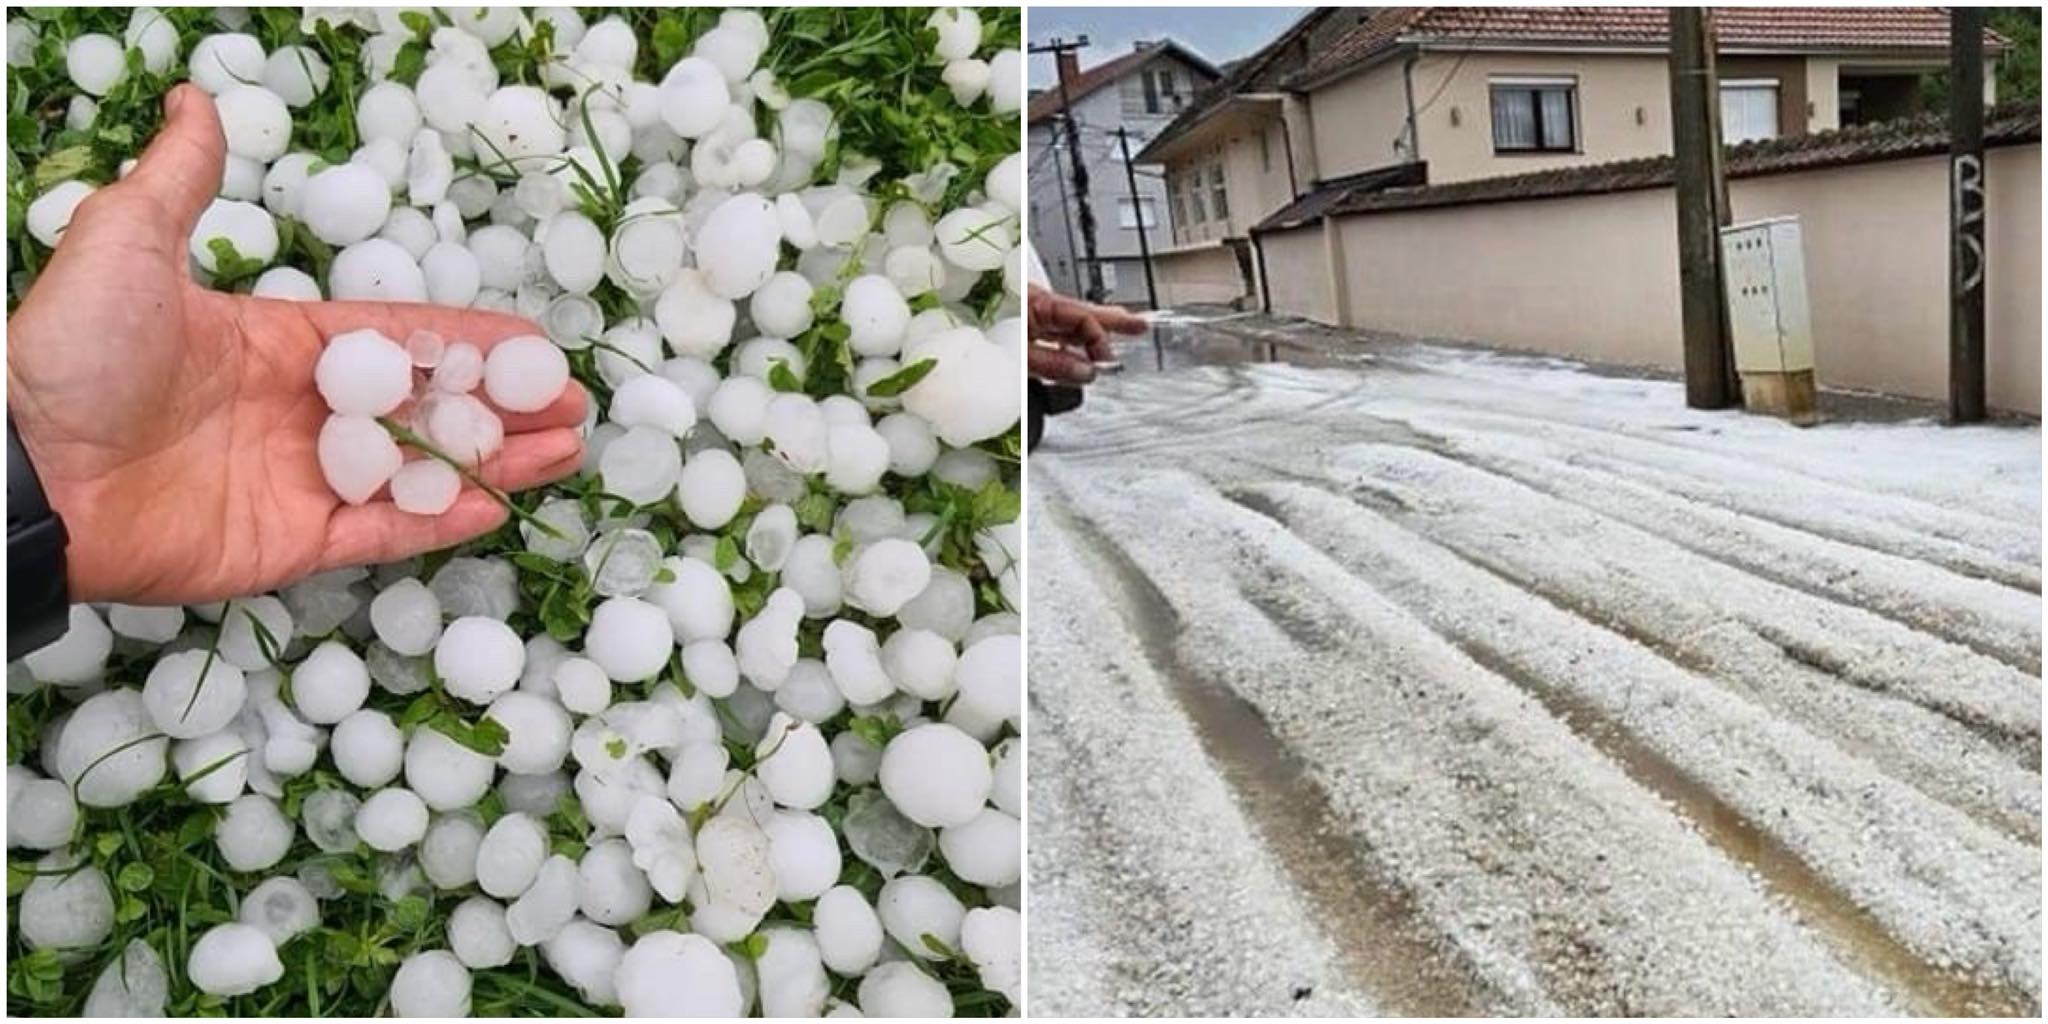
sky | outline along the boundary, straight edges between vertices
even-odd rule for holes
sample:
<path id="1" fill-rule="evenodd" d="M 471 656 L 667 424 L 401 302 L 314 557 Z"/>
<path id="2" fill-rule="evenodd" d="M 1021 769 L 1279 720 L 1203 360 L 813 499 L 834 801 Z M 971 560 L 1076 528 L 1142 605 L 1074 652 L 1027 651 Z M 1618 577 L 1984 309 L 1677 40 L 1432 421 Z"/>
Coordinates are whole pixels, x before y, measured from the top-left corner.
<path id="1" fill-rule="evenodd" d="M 1308 9 L 1304 7 L 1084 7 L 1062 8 L 1035 6 L 1028 9 L 1028 39 L 1035 45 L 1055 36 L 1070 38 L 1087 34 L 1092 44 L 1079 53 L 1084 68 L 1128 52 L 1135 41 L 1170 37 L 1217 64 L 1249 54 L 1273 38 Z M 1033 55 L 1029 62 L 1029 83 L 1033 89 L 1051 85 L 1056 78 L 1051 55 Z"/>

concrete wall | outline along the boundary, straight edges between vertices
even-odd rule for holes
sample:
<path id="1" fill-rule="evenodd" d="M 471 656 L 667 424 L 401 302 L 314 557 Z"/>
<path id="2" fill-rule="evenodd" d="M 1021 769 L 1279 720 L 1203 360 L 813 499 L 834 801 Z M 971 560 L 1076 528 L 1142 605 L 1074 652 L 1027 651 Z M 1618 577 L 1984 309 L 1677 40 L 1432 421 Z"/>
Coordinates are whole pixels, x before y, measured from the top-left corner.
<path id="1" fill-rule="evenodd" d="M 1330 252 L 1314 228 L 1264 238 L 1274 310 L 1359 327 L 1455 338 L 1603 361 L 1677 369 L 1682 362 L 1673 197 L 1667 188 L 1609 194 L 1353 215 L 1336 224 L 1345 292 L 1342 303 L 1329 299 Z M 1821 383 L 1945 401 L 1947 391 L 1946 160 L 1937 156 L 1734 180 L 1729 187 L 1738 220 L 1796 213 L 1802 221 L 1817 372 Z M 1989 397 L 1993 407 L 2038 414 L 2041 407 L 2041 227 L 2039 146 L 1994 148 L 1988 155 Z"/>
<path id="2" fill-rule="evenodd" d="M 1313 133 L 1316 179 L 1330 179 L 1402 162 L 1403 156 L 1396 147 L 1404 132 L 1407 112 L 1401 60 L 1392 60 L 1312 90 L 1307 97 L 1308 121 Z M 1418 78 L 1418 90 L 1423 82 L 1435 83 L 1442 73 Z M 1429 66 L 1434 57 L 1425 57 L 1416 70 Z"/>
<path id="3" fill-rule="evenodd" d="M 1200 303 L 1227 304 L 1249 294 L 1232 248 L 1226 245 L 1211 245 L 1177 250 L 1159 255 L 1154 262 L 1162 307 L 1169 307 Z"/>

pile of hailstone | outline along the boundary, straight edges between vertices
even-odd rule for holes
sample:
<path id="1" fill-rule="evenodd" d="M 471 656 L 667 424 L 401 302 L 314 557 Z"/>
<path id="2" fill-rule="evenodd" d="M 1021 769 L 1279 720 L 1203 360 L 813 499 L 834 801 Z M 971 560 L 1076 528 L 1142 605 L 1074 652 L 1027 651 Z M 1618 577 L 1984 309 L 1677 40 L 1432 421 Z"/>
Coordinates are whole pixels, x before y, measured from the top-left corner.
<path id="1" fill-rule="evenodd" d="M 543 331 L 482 350 L 462 339 L 355 332 L 331 338 L 315 380 L 331 411 L 317 457 L 337 495 L 437 513 L 503 438 L 494 412 L 545 408 L 573 374 L 594 396 L 581 474 L 516 501 L 516 522 L 454 553 L 326 573 L 272 593 L 189 607 L 73 606 L 68 634 L 9 667 L 10 1010 L 96 1014 L 371 1012 L 439 1016 L 588 1007 L 635 1016 L 1015 1013 L 1020 983 L 1021 646 L 1016 481 L 1022 362 L 1016 117 L 1022 86 L 1014 12 L 858 10 L 590 15 L 563 8 L 307 9 L 295 33 L 283 12 L 135 10 L 126 32 L 50 38 L 56 19 L 8 22 L 10 75 L 61 64 L 71 132 L 147 103 L 184 76 L 216 97 L 230 153 L 221 193 L 190 239 L 196 276 L 277 299 L 389 299 L 506 310 Z M 91 184 L 73 177 L 45 187 L 25 211 L 28 233 L 46 252 Z M 890 129 L 873 104 L 912 108 L 959 137 L 939 143 Z M 880 91 L 826 73 L 856 45 L 897 49 L 863 58 Z M 403 424 L 448 457 L 405 461 L 386 424 Z M 909 145 L 945 156 L 907 167 Z"/>

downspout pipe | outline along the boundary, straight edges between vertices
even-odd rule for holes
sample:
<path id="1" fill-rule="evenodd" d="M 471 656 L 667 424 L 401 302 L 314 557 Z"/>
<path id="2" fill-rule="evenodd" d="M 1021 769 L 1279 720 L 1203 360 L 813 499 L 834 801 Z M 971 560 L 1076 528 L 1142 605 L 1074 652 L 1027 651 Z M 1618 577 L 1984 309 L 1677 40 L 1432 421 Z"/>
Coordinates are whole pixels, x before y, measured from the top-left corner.
<path id="1" fill-rule="evenodd" d="M 1410 52 L 1403 64 L 1403 81 L 1406 107 L 1407 147 L 1406 158 L 1408 162 L 1419 160 L 1420 147 L 1419 142 L 1419 126 L 1414 94 L 1413 75 L 1414 68 L 1419 61 L 1420 51 L 1418 49 Z"/>

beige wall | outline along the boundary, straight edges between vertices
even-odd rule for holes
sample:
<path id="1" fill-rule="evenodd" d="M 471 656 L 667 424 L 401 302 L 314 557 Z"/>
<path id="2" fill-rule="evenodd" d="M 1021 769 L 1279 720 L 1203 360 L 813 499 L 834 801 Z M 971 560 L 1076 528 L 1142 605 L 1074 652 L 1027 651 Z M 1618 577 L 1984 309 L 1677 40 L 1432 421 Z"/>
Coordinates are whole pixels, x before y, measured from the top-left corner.
<path id="1" fill-rule="evenodd" d="M 1175 225 L 1176 243 L 1187 244 L 1246 236 L 1252 226 L 1294 199 L 1287 164 L 1287 145 L 1282 118 L 1277 113 L 1263 117 L 1232 117 L 1210 145 L 1200 148 L 1194 155 L 1177 158 L 1164 165 L 1171 189 L 1193 182 L 1198 171 L 1202 176 L 1206 217 L 1203 221 Z M 1223 165 L 1229 217 L 1219 219 L 1209 204 L 1208 168 L 1219 161 Z"/>
<path id="2" fill-rule="evenodd" d="M 1356 215 L 1339 220 L 1349 326 L 1470 340 L 1604 361 L 1676 369 L 1680 364 L 1680 325 L 1672 194 L 1665 188 L 1612 194 Z M 1802 220 L 1817 373 L 1821 383 L 1945 401 L 1947 384 L 1946 163 L 1941 156 L 1733 180 L 1730 197 L 1738 220 L 1796 213 Z M 1988 377 L 1991 405 L 2039 415 L 2041 360 L 2041 227 L 2039 146 L 1994 148 L 1989 155 Z M 1306 229 L 1265 238 L 1274 309 L 1332 322 L 1339 304 L 1328 299 L 1329 261 L 1320 230 Z"/>
<path id="3" fill-rule="evenodd" d="M 1162 308 L 1196 303 L 1229 303 L 1248 294 L 1233 250 L 1226 244 L 1161 253 L 1154 261 Z"/>
<path id="4" fill-rule="evenodd" d="M 1321 87 L 1308 94 L 1308 120 L 1313 136 L 1313 149 L 1316 159 L 1315 178 L 1329 179 L 1402 162 L 1403 158 L 1394 146 L 1405 128 L 1406 104 L 1401 60 L 1394 59 Z M 1434 83 L 1438 78 L 1417 79 L 1426 81 Z"/>

